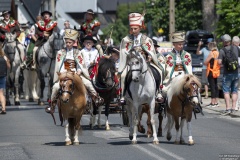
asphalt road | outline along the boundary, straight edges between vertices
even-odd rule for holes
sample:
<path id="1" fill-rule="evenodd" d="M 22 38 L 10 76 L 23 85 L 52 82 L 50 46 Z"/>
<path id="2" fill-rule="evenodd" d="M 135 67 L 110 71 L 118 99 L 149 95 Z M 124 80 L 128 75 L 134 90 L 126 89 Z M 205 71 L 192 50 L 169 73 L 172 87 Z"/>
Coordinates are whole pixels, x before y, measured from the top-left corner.
<path id="1" fill-rule="evenodd" d="M 81 121 L 83 129 L 79 138 L 80 146 L 64 146 L 65 134 L 64 127 L 58 126 L 60 122 L 55 126 L 50 115 L 45 113 L 44 108 L 36 105 L 36 102 L 31 102 L 23 101 L 20 106 L 11 106 L 7 107 L 7 115 L 0 115 L 0 160 L 26 160 L 30 159 L 39 160 L 60 160 L 64 159 L 79 160 L 108 160 L 112 159 L 117 160 L 149 160 L 156 159 L 160 160 L 164 159 L 169 160 L 169 159 L 210 160 L 233 156 L 240 156 L 240 151 L 239 147 L 240 143 L 240 118 L 232 118 L 228 116 L 222 116 L 218 113 L 213 111 L 204 112 L 205 116 L 198 115 L 196 120 L 192 119 L 192 132 L 195 145 L 191 146 L 185 145 L 177 145 L 173 144 L 175 134 L 175 130 L 172 131 L 173 137 L 171 141 L 167 141 L 165 137 L 159 137 L 160 145 L 152 145 L 152 138 L 148 138 L 143 134 L 138 133 L 138 144 L 132 145 L 128 137 L 128 127 L 122 125 L 122 120 L 119 114 L 111 114 L 109 120 L 111 131 L 105 131 L 104 128 L 100 129 L 96 128 L 92 130 L 88 127 L 89 121 L 89 115 L 84 115 Z M 142 123 L 146 126 L 146 115 L 144 115 Z M 187 142 L 187 129 L 185 126 L 185 139 Z M 103 115 L 101 120 L 102 124 L 106 119 Z M 166 123 L 166 119 L 164 119 L 164 124 Z M 164 131 L 164 136 L 167 134 Z"/>

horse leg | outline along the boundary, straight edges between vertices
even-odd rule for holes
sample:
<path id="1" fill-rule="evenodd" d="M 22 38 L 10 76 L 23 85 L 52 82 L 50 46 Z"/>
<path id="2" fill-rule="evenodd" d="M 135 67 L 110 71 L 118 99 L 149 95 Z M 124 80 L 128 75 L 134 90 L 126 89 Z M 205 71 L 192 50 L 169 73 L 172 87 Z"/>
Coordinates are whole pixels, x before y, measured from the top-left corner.
<path id="1" fill-rule="evenodd" d="M 151 120 L 150 109 L 148 106 L 147 115 L 147 128 L 148 126 L 147 137 L 150 138 L 152 136 L 153 132 L 152 133 L 153 128 L 152 130 Z"/>
<path id="2" fill-rule="evenodd" d="M 41 71 L 39 71 L 40 73 L 39 72 L 40 77 L 39 75 L 40 85 L 40 97 L 38 103 L 40 105 L 44 105 L 44 100 L 43 102 L 44 95 L 45 81 L 45 79 L 43 78 L 45 78 L 43 74 L 42 75 Z"/>
<path id="3" fill-rule="evenodd" d="M 171 130 L 173 126 L 173 122 L 174 123 L 172 115 L 171 116 L 168 112 L 167 114 L 167 122 L 166 126 L 167 130 L 167 136 L 166 137 L 168 141 L 170 141 L 172 137 Z"/>
<path id="4" fill-rule="evenodd" d="M 154 117 L 155 105 L 155 100 L 153 99 L 149 105 L 150 109 L 151 121 L 153 133 L 153 139 L 154 137 L 153 142 L 153 144 L 159 144 L 159 139 L 158 141 L 156 130 Z"/>
<path id="5" fill-rule="evenodd" d="M 133 125 L 132 121 L 133 123 L 132 109 L 132 105 L 130 106 L 131 105 L 127 103 L 128 108 L 127 106 L 126 108 L 129 121 L 129 139 L 132 140 L 133 138 Z"/>
<path id="6" fill-rule="evenodd" d="M 103 106 L 99 106 L 98 109 L 98 128 L 101 128 L 101 111 L 102 113 Z M 97 110 L 96 104 L 95 106 L 96 110 Z"/>
<path id="7" fill-rule="evenodd" d="M 110 126 L 108 122 L 109 110 L 109 104 L 108 102 L 105 106 L 105 117 L 106 121 L 105 122 L 105 126 L 106 130 L 110 130 Z"/>
<path id="8" fill-rule="evenodd" d="M 174 143 L 176 144 L 180 144 L 180 140 L 179 131 L 180 124 L 179 126 L 179 117 L 175 116 L 177 117 L 174 117 L 175 124 L 176 134 L 176 138 Z"/>
<path id="9" fill-rule="evenodd" d="M 163 136 L 162 133 L 162 125 L 163 117 L 161 112 L 164 112 L 162 111 L 161 110 L 158 116 L 159 122 L 158 132 L 158 136 L 162 137 Z"/>
<path id="10" fill-rule="evenodd" d="M 185 141 L 183 137 L 183 132 L 184 124 L 186 120 L 185 118 L 181 118 L 180 129 L 181 129 L 180 140 L 180 144 L 185 144 Z"/>
<path id="11" fill-rule="evenodd" d="M 6 106 L 11 106 L 10 97 L 10 84 L 8 82 L 10 78 L 8 77 L 7 76 L 7 80 L 6 91 Z"/>
<path id="12" fill-rule="evenodd" d="M 67 146 L 72 144 L 71 140 L 69 136 L 69 124 L 67 121 L 67 124 L 65 126 L 65 137 L 66 135 L 65 142 L 66 147 Z"/>
<path id="13" fill-rule="evenodd" d="M 194 141 L 192 137 L 191 128 L 191 121 L 187 121 L 188 137 L 188 144 L 190 145 L 194 145 Z"/>
<path id="14" fill-rule="evenodd" d="M 13 74 L 15 74 L 15 81 L 14 85 L 15 93 L 15 98 L 14 99 L 15 105 L 20 105 L 19 96 L 19 79 L 20 71 L 20 67 L 18 67 L 16 71 L 17 72 Z"/>
<path id="15" fill-rule="evenodd" d="M 137 144 L 137 126 L 139 119 L 138 118 L 138 114 L 136 113 L 132 115 L 133 120 L 134 124 L 133 131 L 133 135 L 132 144 Z"/>
<path id="16" fill-rule="evenodd" d="M 139 121 L 137 126 L 138 128 L 138 132 L 143 133 L 144 135 L 145 131 L 145 127 L 144 129 L 143 125 L 141 125 L 141 121 L 143 113 L 144 113 L 144 108 L 147 106 L 144 105 L 141 112 L 140 111 L 139 117 Z"/>
<path id="17" fill-rule="evenodd" d="M 20 98 L 23 99 L 24 97 L 24 89 L 23 91 L 24 83 L 25 79 L 24 78 L 23 71 L 24 70 L 20 69 L 19 82 L 19 90 Z"/>

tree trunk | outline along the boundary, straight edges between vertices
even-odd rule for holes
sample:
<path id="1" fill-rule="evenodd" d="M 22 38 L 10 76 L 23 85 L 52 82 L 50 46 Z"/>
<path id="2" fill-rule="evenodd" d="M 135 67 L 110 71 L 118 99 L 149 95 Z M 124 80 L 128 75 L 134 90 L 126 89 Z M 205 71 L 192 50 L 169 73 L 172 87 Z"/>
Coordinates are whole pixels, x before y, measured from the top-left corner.
<path id="1" fill-rule="evenodd" d="M 209 31 L 209 32 L 213 32 L 216 28 L 216 24 L 218 20 L 218 17 L 216 13 L 216 6 L 217 0 L 202 0 L 202 4 L 203 18 L 203 29 Z"/>

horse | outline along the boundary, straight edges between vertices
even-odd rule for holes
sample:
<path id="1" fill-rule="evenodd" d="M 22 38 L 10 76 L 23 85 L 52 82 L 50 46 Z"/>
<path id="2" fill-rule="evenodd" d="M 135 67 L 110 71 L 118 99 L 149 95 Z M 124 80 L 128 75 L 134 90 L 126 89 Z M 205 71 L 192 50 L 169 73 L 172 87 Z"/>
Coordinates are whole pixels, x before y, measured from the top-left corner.
<path id="1" fill-rule="evenodd" d="M 139 120 L 137 127 L 138 127 L 138 132 L 143 133 L 145 133 L 146 132 L 144 127 L 145 126 L 141 125 L 141 121 L 143 113 L 146 113 L 147 115 L 147 133 L 146 133 L 148 138 L 150 138 L 151 137 L 153 133 L 151 123 L 151 121 L 150 108 L 148 104 L 143 104 L 142 106 L 142 110 L 140 115 Z M 162 137 L 162 124 L 164 112 L 164 107 L 162 107 L 162 104 L 156 103 L 155 106 L 155 113 L 154 111 L 155 115 L 157 112 L 158 114 L 159 125 L 157 135 L 158 136 Z"/>
<path id="2" fill-rule="evenodd" d="M 116 70 L 115 67 L 115 63 L 112 59 L 102 58 L 101 58 L 99 62 L 98 67 L 97 73 L 93 81 L 93 85 L 96 90 L 99 94 L 104 100 L 105 106 L 105 116 L 106 116 L 105 120 L 106 120 L 105 124 L 105 128 L 106 130 L 110 130 L 110 127 L 108 122 L 109 110 L 110 103 L 116 96 L 116 91 L 114 78 Z M 93 128 L 95 123 L 95 118 L 97 113 L 97 109 L 96 105 L 93 102 L 92 105 L 91 115 L 90 122 L 90 127 Z M 101 125 L 100 117 L 101 115 L 102 107 L 101 105 L 98 109 L 99 114 L 98 115 L 98 126 L 100 129 Z"/>
<path id="3" fill-rule="evenodd" d="M 125 80 L 125 87 L 124 91 L 126 91 L 125 94 L 126 103 L 127 107 L 126 106 L 130 126 L 129 139 L 132 140 L 132 144 L 136 144 L 137 142 L 137 126 L 142 109 L 142 104 L 148 104 L 150 108 L 151 122 L 153 130 L 153 144 L 159 144 L 159 141 L 157 137 L 154 118 L 155 98 L 156 91 L 157 87 L 154 77 L 151 70 L 149 66 L 146 62 L 142 54 L 141 55 L 141 51 L 136 48 L 132 48 L 128 53 L 127 58 L 127 62 L 130 67 Z"/>
<path id="4" fill-rule="evenodd" d="M 82 116 L 86 108 L 86 90 L 84 85 L 79 75 L 75 74 L 74 72 L 68 71 L 69 72 L 64 72 L 62 73 L 58 72 L 59 83 L 60 87 L 58 103 L 59 113 L 60 113 L 62 118 L 65 123 L 65 132 L 66 134 L 65 145 L 71 145 L 69 144 L 79 145 L 78 134 L 78 130 L 80 130 L 81 129 L 80 122 Z M 68 120 L 68 123 L 66 123 L 66 120 Z"/>
<path id="5" fill-rule="evenodd" d="M 185 121 L 187 121 L 188 137 L 188 142 L 189 146 L 194 144 L 194 140 L 192 139 L 191 126 L 192 113 L 195 105 L 199 103 L 198 94 L 199 96 L 199 88 L 201 88 L 201 84 L 199 80 L 195 75 L 188 74 L 184 74 L 176 77 L 172 80 L 169 86 L 169 88 L 167 92 L 167 110 L 166 108 L 167 114 L 167 123 L 165 127 L 166 130 L 167 128 L 167 140 L 170 141 L 172 137 L 171 133 L 171 129 L 172 129 L 175 122 L 176 135 L 175 144 L 185 144 L 185 142 L 183 138 L 183 129 Z M 179 127 L 181 129 L 180 138 L 179 135 Z M 179 122 L 179 118 L 181 118 L 180 125 Z"/>
<path id="6" fill-rule="evenodd" d="M 11 105 L 9 98 L 10 90 L 10 88 L 14 87 L 14 101 L 15 105 L 20 105 L 19 96 L 19 84 L 20 66 L 23 56 L 21 59 L 20 53 L 23 52 L 25 53 L 23 46 L 17 42 L 16 37 L 17 37 L 16 33 L 12 34 L 13 33 L 7 33 L 5 34 L 6 40 L 4 43 L 4 45 L 3 49 L 10 61 L 11 65 L 11 69 L 9 70 L 8 71 L 7 77 L 6 94 L 6 105 Z"/>
<path id="7" fill-rule="evenodd" d="M 38 104 L 40 105 L 44 105 L 44 101 L 43 100 L 44 96 L 45 82 L 45 77 L 48 73 L 49 78 L 48 83 L 48 94 L 47 96 L 49 101 L 51 94 L 51 88 L 53 84 L 53 80 L 55 65 L 55 60 L 57 51 L 63 48 L 64 43 L 63 39 L 58 32 L 53 32 L 52 34 L 45 43 L 41 46 L 39 48 L 36 55 L 37 67 L 36 72 L 33 72 L 29 71 L 30 76 L 33 83 L 29 83 L 29 87 L 32 92 L 35 92 L 37 86 L 40 87 L 38 95 L 39 99 L 38 100 Z M 39 86 L 37 84 L 38 80 L 40 82 Z M 32 93 L 33 96 L 36 93 Z"/>

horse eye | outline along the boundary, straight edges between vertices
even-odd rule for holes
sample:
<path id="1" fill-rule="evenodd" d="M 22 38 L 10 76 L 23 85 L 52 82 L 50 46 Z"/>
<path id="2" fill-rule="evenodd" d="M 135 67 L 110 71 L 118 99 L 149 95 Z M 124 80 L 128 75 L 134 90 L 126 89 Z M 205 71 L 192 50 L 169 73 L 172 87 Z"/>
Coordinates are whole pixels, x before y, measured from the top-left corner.
<path id="1" fill-rule="evenodd" d="M 136 63 L 138 66 L 139 62 L 139 61 L 137 61 Z"/>

